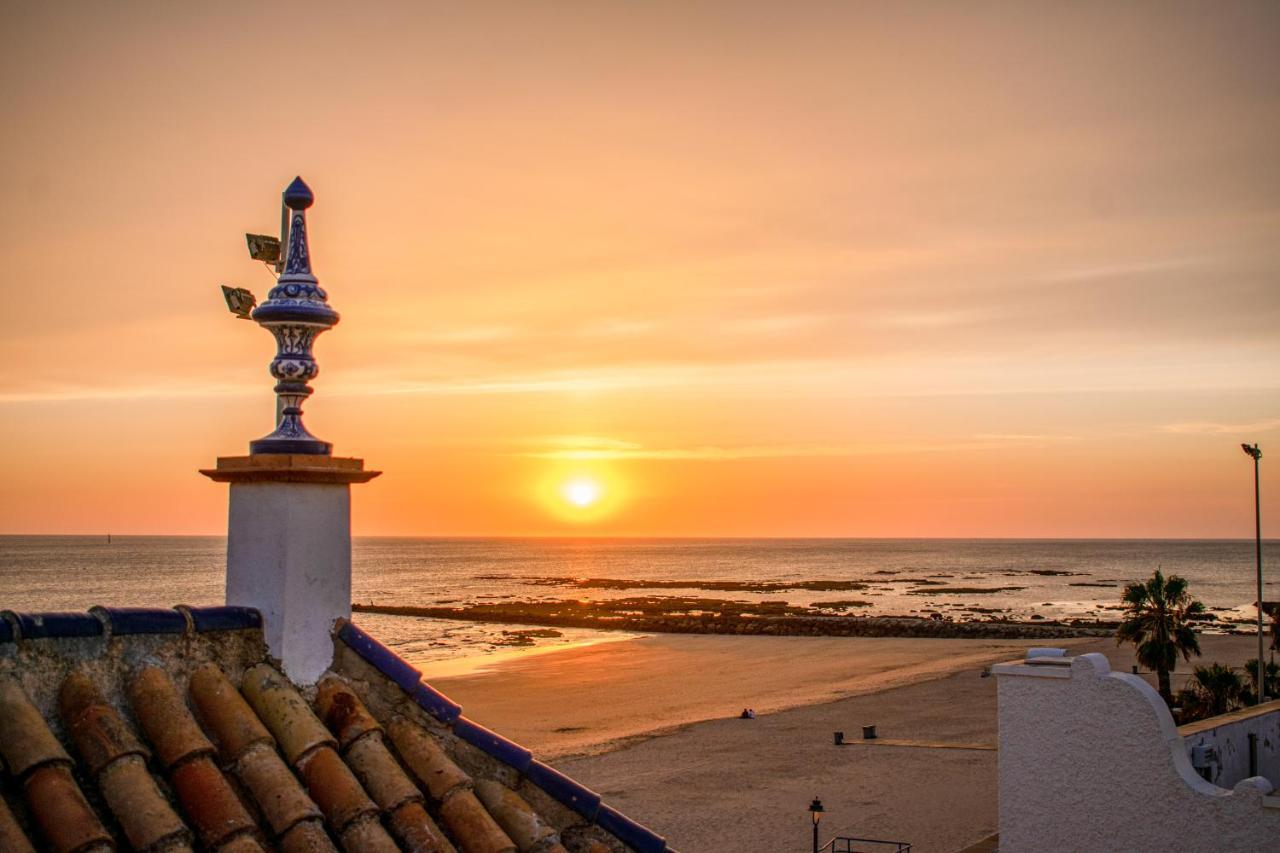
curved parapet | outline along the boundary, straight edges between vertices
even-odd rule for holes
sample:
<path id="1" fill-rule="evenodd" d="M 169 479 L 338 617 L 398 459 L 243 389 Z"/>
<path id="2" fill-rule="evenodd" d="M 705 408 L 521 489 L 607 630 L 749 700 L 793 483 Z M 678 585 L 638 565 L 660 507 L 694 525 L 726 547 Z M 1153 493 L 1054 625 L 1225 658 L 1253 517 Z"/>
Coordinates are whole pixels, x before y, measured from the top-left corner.
<path id="1" fill-rule="evenodd" d="M 1204 850 L 1273 851 L 1280 834 L 1280 796 L 1275 795 L 1273 782 L 1261 776 L 1246 778 L 1229 790 L 1206 781 L 1193 768 L 1182 737 L 1160 695 L 1139 676 L 1112 671 L 1105 656 L 1095 653 L 1068 658 L 1059 650 L 1038 649 L 1024 661 L 997 665 L 991 670 L 998 678 L 999 732 L 1000 850 L 1004 853 L 1051 850 L 1133 851 Z"/>

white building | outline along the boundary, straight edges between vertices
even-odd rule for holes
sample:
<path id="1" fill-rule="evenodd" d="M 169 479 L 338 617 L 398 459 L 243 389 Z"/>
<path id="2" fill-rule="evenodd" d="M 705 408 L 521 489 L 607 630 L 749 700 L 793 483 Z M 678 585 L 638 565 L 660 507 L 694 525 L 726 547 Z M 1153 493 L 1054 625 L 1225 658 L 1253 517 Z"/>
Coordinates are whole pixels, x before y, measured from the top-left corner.
<path id="1" fill-rule="evenodd" d="M 1111 671 L 1106 656 L 1095 653 L 1069 657 L 1060 649 L 1034 649 L 1021 661 L 992 667 L 998 679 L 999 753 L 999 850 L 1003 853 L 1038 851 L 1197 852 L 1280 851 L 1280 700 L 1178 728 L 1160 695 L 1139 676 Z"/>

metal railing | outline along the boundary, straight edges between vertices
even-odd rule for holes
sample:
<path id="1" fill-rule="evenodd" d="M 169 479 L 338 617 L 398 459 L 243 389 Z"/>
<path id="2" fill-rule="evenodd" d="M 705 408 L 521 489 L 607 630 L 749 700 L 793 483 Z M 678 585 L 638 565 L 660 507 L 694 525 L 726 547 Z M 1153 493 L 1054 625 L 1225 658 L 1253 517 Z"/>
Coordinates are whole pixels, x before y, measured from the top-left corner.
<path id="1" fill-rule="evenodd" d="M 912 845 L 906 842 L 861 838 L 843 837 L 834 837 L 819 849 L 818 853 L 890 853 L 910 853 Z"/>

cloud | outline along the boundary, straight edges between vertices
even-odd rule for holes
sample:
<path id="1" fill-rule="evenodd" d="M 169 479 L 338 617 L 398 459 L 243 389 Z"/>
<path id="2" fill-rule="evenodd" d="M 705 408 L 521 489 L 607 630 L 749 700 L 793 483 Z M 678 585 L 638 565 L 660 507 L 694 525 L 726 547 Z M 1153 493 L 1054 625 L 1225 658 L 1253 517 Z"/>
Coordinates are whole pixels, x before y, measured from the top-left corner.
<path id="1" fill-rule="evenodd" d="M 1186 422 L 1163 425 L 1162 431 L 1179 434 L 1220 435 L 1232 434 L 1245 435 L 1271 431 L 1280 427 L 1280 418 L 1272 418 L 1244 423 Z"/>
<path id="2" fill-rule="evenodd" d="M 815 443 L 728 446 L 708 445 L 685 447 L 649 448 L 633 443 L 602 440 L 619 446 L 571 447 L 522 452 L 516 455 L 542 459 L 567 460 L 666 460 L 721 461 L 757 459 L 812 457 L 850 457 L 985 450 L 994 450 L 1031 439 L 1049 438 L 1060 439 L 1074 438 L 1067 436 L 1019 436 L 991 437 L 975 436 L 974 440 L 954 442 L 856 443 L 847 444 Z"/>
<path id="3" fill-rule="evenodd" d="M 1208 265 L 1214 260 L 1207 257 L 1177 257 L 1164 259 L 1155 259 L 1133 262 L 1100 265 L 1064 270 L 1039 276 L 1036 280 L 1057 283 L 1145 275 Z"/>

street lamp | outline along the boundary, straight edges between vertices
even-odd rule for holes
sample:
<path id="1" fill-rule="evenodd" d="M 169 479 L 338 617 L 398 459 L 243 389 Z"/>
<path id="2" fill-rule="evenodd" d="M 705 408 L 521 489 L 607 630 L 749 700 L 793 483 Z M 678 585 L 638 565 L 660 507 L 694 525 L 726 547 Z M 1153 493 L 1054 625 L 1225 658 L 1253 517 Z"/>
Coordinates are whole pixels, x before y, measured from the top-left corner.
<path id="1" fill-rule="evenodd" d="M 1241 448 L 1254 461 L 1255 485 L 1255 518 L 1257 589 L 1257 636 L 1258 648 L 1257 671 L 1257 701 L 1260 705 L 1265 699 L 1265 676 L 1264 653 L 1262 556 L 1262 545 L 1260 519 L 1260 501 L 1259 464 L 1262 454 L 1257 443 L 1251 445 L 1244 443 Z"/>
<path id="2" fill-rule="evenodd" d="M 819 849 L 819 825 L 824 808 L 820 799 L 815 796 L 808 809 L 811 814 L 813 827 L 813 853 L 818 853 Z"/>

